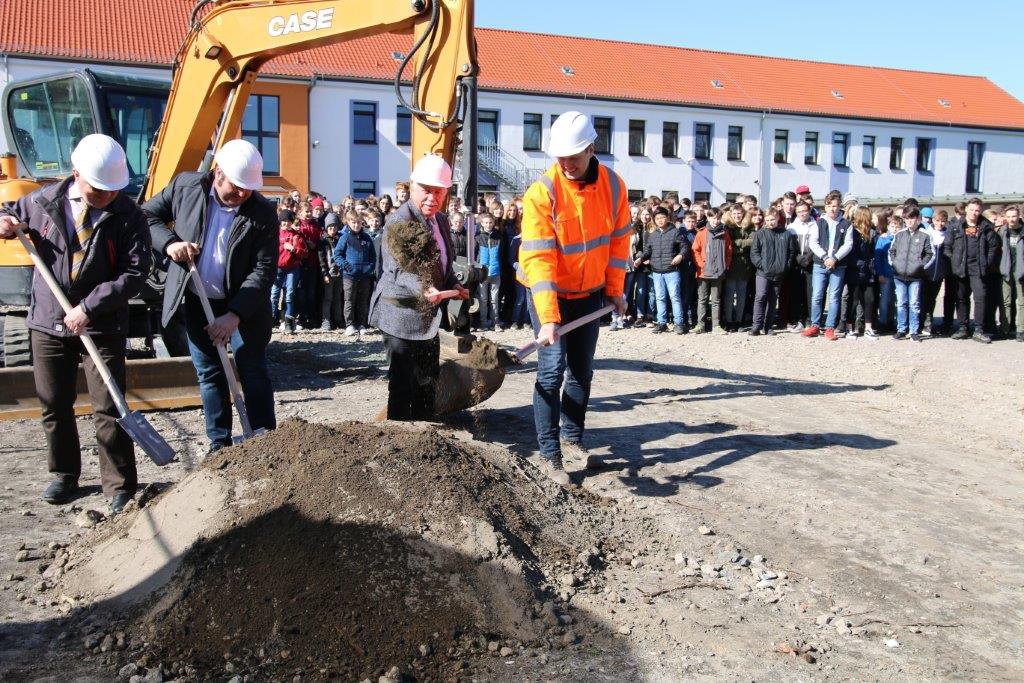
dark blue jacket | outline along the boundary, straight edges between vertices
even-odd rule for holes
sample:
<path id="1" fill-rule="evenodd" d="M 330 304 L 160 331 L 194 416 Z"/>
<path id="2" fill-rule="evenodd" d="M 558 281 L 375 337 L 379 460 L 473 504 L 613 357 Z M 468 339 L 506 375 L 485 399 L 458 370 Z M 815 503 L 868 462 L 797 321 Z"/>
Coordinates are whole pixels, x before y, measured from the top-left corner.
<path id="1" fill-rule="evenodd" d="M 875 246 L 877 236 L 872 229 L 866 241 L 855 228 L 853 235 L 853 248 L 847 259 L 846 282 L 851 285 L 869 285 L 875 282 L 875 261 L 876 257 Z"/>
<path id="2" fill-rule="evenodd" d="M 377 262 L 373 239 L 363 231 L 357 232 L 347 231 L 339 239 L 334 251 L 334 259 L 341 269 L 343 277 L 354 278 L 368 278 L 374 276 Z"/>

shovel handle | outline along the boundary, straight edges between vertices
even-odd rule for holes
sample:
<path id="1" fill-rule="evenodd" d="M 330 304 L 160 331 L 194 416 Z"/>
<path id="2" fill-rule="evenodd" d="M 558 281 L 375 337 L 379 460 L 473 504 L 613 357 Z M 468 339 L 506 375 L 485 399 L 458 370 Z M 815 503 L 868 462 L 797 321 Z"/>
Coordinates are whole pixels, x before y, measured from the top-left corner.
<path id="1" fill-rule="evenodd" d="M 73 307 L 49 268 L 43 261 L 31 239 L 26 236 L 20 225 L 15 227 L 17 237 L 28 254 L 34 265 L 37 273 L 41 276 L 66 314 L 70 313 Z M 90 335 L 86 333 L 79 336 L 81 341 L 92 359 L 95 367 L 105 384 L 122 418 L 126 417 L 130 412 L 124 397 L 116 383 Z"/>
<path id="2" fill-rule="evenodd" d="M 252 435 L 252 430 L 239 381 L 227 355 L 226 345 L 217 345 L 217 349 L 239 417 L 244 437 L 248 440 Z M 194 263 L 190 261 L 189 266 L 190 275 L 193 279 L 194 287 L 203 308 L 208 324 L 212 324 L 215 319 L 209 299 L 201 276 Z"/>
<path id="3" fill-rule="evenodd" d="M 596 311 L 558 327 L 557 332 L 560 337 L 578 328 L 602 317 L 615 309 L 614 305 L 609 304 Z M 517 361 L 521 361 L 528 356 L 540 348 L 539 342 L 535 340 L 515 351 L 515 357 Z"/>

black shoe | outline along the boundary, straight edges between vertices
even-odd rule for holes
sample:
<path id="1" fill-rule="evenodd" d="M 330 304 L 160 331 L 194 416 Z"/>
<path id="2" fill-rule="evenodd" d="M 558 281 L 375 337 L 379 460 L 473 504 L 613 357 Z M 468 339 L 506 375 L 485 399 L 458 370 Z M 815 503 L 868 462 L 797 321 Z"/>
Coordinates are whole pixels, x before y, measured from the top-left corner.
<path id="1" fill-rule="evenodd" d="M 667 325 L 661 324 L 657 324 L 652 331 L 652 333 L 657 334 L 663 333 L 667 331 Z"/>
<path id="2" fill-rule="evenodd" d="M 675 333 L 678 335 L 682 335 L 686 333 L 685 328 L 681 325 L 676 325 L 674 328 Z"/>
<path id="3" fill-rule="evenodd" d="M 910 337 L 911 341 L 916 342 L 921 342 L 922 340 L 919 334 L 914 333 L 910 335 Z"/>
<path id="4" fill-rule="evenodd" d="M 894 335 L 894 339 L 897 340 L 902 340 L 906 339 L 907 335 L 905 332 L 897 331 Z"/>
<path id="5" fill-rule="evenodd" d="M 58 478 L 49 484 L 42 495 L 42 500 L 52 505 L 62 505 L 70 501 L 78 490 L 78 485 L 77 480 L 62 478 Z"/>
<path id="6" fill-rule="evenodd" d="M 981 331 L 975 331 L 972 337 L 973 340 L 981 343 L 988 344 L 992 343 L 992 337 L 985 333 Z"/>
<path id="7" fill-rule="evenodd" d="M 760 329 L 755 327 L 750 330 L 748 334 L 750 335 L 748 336 L 759 336 L 761 335 L 761 331 Z"/>
<path id="8" fill-rule="evenodd" d="M 112 515 L 120 514 L 129 501 L 133 500 L 133 494 L 128 492 L 121 491 L 114 494 L 111 501 L 110 506 Z"/>
<path id="9" fill-rule="evenodd" d="M 962 327 L 950 336 L 955 340 L 962 340 L 967 339 L 970 335 L 965 327 Z"/>

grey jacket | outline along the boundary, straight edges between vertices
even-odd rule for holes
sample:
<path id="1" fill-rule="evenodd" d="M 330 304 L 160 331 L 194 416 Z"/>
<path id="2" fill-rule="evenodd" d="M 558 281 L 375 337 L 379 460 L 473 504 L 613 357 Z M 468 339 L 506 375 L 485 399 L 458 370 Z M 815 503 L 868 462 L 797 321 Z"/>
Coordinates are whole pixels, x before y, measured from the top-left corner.
<path id="1" fill-rule="evenodd" d="M 924 278 L 926 274 L 926 268 L 932 261 L 934 254 L 931 237 L 922 227 L 912 231 L 907 229 L 897 232 L 888 250 L 888 257 L 895 277 L 901 280 L 919 280 Z"/>
<path id="2" fill-rule="evenodd" d="M 1010 236 L 1010 228 L 1004 226 L 1000 234 L 1002 242 L 1002 248 L 999 268 L 1002 276 L 1007 281 L 1014 279 L 1024 282 L 1024 227 L 1018 231 L 1019 238 L 1015 247 L 1011 245 Z"/>
<path id="3" fill-rule="evenodd" d="M 431 339 L 437 335 L 441 317 L 441 307 L 434 307 L 431 314 L 423 314 L 416 305 L 404 302 L 416 300 L 431 285 L 440 290 L 453 288 L 457 281 L 452 266 L 455 254 L 450 235 L 450 226 L 446 217 L 439 212 L 435 216 L 446 246 L 447 259 L 446 268 L 442 273 L 439 262 L 432 283 L 422 283 L 417 275 L 401 270 L 388 247 L 387 231 L 392 224 L 399 221 L 414 221 L 426 225 L 425 220 L 419 210 L 411 201 L 407 201 L 388 217 L 383 230 L 380 252 L 381 272 L 370 301 L 369 322 L 382 332 L 398 338 L 417 341 Z"/>
<path id="4" fill-rule="evenodd" d="M 272 203 L 257 192 L 253 193 L 240 207 L 232 223 L 229 235 L 225 273 L 228 310 L 234 312 L 243 322 L 271 326 L 270 291 L 276 277 L 279 247 L 277 214 Z M 169 185 L 142 206 L 148 220 L 154 251 L 165 256 L 167 246 L 178 241 L 195 242 L 202 248 L 206 224 L 206 216 L 212 174 L 187 173 L 177 175 Z M 180 264 L 168 261 L 163 303 L 163 325 L 167 324 L 181 303 L 188 280 L 188 270 Z"/>
<path id="5" fill-rule="evenodd" d="M 94 222 L 94 231 L 86 246 L 85 259 L 77 279 L 71 283 L 71 255 L 65 218 L 65 197 L 72 178 L 47 186 L 0 208 L 0 214 L 13 216 L 29 226 L 28 234 L 43 260 L 49 267 L 72 305 L 80 305 L 89 318 L 88 331 L 101 334 L 128 334 L 128 301 L 140 292 L 149 273 L 152 262 L 149 234 L 143 213 L 132 199 L 122 191 Z M 65 313 L 41 276 L 34 272 L 27 327 L 62 338 L 73 336 L 63 324 Z"/>

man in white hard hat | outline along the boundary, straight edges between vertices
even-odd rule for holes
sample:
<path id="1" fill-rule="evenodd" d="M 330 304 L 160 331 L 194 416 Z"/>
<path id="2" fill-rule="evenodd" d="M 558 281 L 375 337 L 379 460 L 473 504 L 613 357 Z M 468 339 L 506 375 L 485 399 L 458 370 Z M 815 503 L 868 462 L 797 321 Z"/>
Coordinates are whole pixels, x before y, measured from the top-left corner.
<path id="1" fill-rule="evenodd" d="M 558 327 L 594 312 L 610 302 L 621 316 L 627 312 L 623 292 L 631 229 L 631 220 L 625 182 L 613 171 L 599 162 L 595 154 L 596 132 L 588 116 L 572 110 L 559 116 L 552 125 L 547 153 L 557 160 L 524 194 L 518 280 L 530 290 L 529 306 L 533 327 L 542 346 L 539 352 L 534 397 L 534 415 L 540 453 L 550 467 L 552 478 L 565 485 L 569 480 L 563 465 L 563 447 L 581 458 L 585 455 L 581 445 L 593 374 L 593 363 L 599 331 L 597 319 L 560 337 Z"/>
<path id="2" fill-rule="evenodd" d="M 167 325 L 182 303 L 189 350 L 197 371 L 211 452 L 232 443 L 232 410 L 228 384 L 215 347 L 229 342 L 243 390 L 247 411 L 253 430 L 276 428 L 273 390 L 267 367 L 265 351 L 272 333 L 270 291 L 277 273 L 278 245 L 278 223 L 274 205 L 257 191 L 262 185 L 263 160 L 257 148 L 245 140 L 230 140 L 215 153 L 216 168 L 210 173 L 180 173 L 168 186 L 142 206 L 148 218 L 154 250 L 170 259 L 163 301 L 163 325 Z M 188 267 L 195 262 L 216 319 L 208 325 Z"/>
<path id="3" fill-rule="evenodd" d="M 143 213 L 130 197 L 121 191 L 131 180 L 124 151 L 116 141 L 105 135 L 91 134 L 81 140 L 71 155 L 73 171 L 64 181 L 43 188 L 0 209 L 0 238 L 13 239 L 19 226 L 33 242 L 74 308 L 67 315 L 38 272 L 33 275 L 31 302 L 27 322 L 30 332 L 34 374 L 47 446 L 49 470 L 55 477 L 42 496 L 50 504 L 65 504 L 76 497 L 81 469 L 80 443 L 74 412 L 78 368 L 83 356 L 85 371 L 94 417 L 103 491 L 111 500 L 112 512 L 119 513 L 136 492 L 137 476 L 132 439 L 117 425 L 118 411 L 102 379 L 78 336 L 89 333 L 120 389 L 125 390 L 125 352 L 128 329 L 128 302 L 141 291 L 152 262 L 149 233 Z"/>
<path id="4" fill-rule="evenodd" d="M 387 417 L 393 420 L 429 420 L 435 417 L 435 385 L 439 372 L 439 343 L 438 332 L 441 316 L 439 290 L 456 289 L 464 299 L 469 293 L 457 283 L 452 264 L 456 255 L 447 218 L 441 211 L 452 183 L 452 168 L 440 157 L 432 154 L 423 157 L 416 163 L 410 178 L 409 199 L 387 218 L 381 243 L 381 273 L 371 299 L 369 321 L 382 332 L 389 362 L 389 390 Z M 438 256 L 432 279 L 424 282 L 419 274 L 403 270 L 391 249 L 388 233 L 395 224 L 419 224 L 433 236 Z M 431 305 L 426 309 L 418 304 L 422 296 Z"/>

